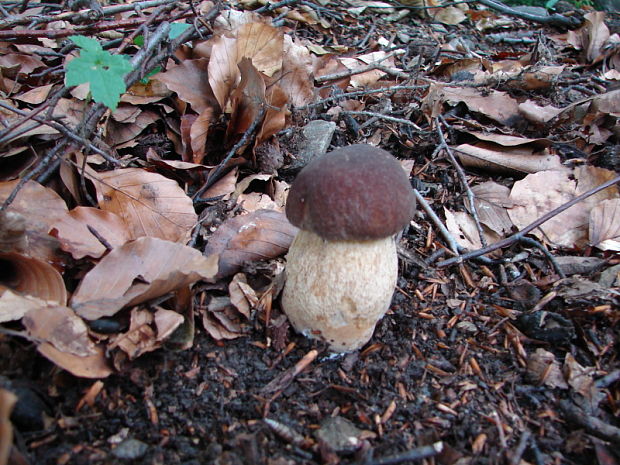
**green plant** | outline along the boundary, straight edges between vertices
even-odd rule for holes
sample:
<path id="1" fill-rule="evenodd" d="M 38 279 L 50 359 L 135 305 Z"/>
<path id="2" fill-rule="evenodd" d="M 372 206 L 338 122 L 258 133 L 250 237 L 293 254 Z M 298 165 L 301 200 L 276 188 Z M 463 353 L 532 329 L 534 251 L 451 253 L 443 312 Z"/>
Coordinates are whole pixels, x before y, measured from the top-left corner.
<path id="1" fill-rule="evenodd" d="M 105 105 L 110 109 L 115 110 L 122 94 L 127 90 L 124 77 L 134 68 L 125 56 L 119 55 L 113 55 L 103 49 L 97 40 L 83 36 L 72 36 L 68 38 L 80 48 L 80 55 L 66 64 L 65 85 L 73 86 L 89 82 L 90 92 L 94 101 Z"/>

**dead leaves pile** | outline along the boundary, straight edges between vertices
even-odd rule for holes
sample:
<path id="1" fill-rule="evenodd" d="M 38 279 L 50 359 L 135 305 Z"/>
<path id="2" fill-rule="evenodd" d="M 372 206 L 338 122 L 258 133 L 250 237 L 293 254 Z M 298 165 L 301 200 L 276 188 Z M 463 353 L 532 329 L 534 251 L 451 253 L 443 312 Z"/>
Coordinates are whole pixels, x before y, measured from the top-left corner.
<path id="1" fill-rule="evenodd" d="M 282 265 L 272 264 L 271 281 L 255 291 L 242 272 L 244 264 L 283 255 L 296 232 L 282 214 L 288 185 L 271 174 L 256 174 L 240 179 L 240 167 L 256 161 L 258 148 L 270 147 L 272 154 L 284 151 L 273 136 L 292 124 L 291 108 L 301 108 L 340 91 L 399 85 L 410 70 L 399 67 L 398 58 L 406 49 L 376 50 L 390 43 L 381 37 L 366 54 L 341 45 L 323 46 L 294 37 L 289 29 L 272 26 L 270 18 L 229 9 L 214 20 L 212 37 L 183 46 L 160 74 L 128 90 L 117 109 L 98 124 L 103 148 L 122 154 L 118 169 L 103 168 L 103 158 L 71 148 L 64 153 L 58 182 L 52 187 L 18 179 L 42 151 L 61 137 L 55 129 L 2 109 L 5 125 L 17 128 L 3 136 L 7 147 L 0 179 L 0 203 L 17 194 L 9 207 L 0 213 L 0 263 L 5 271 L 0 289 L 0 322 L 21 321 L 29 337 L 45 357 L 79 377 L 105 377 L 125 362 L 162 346 L 180 328 L 194 321 L 194 299 L 205 329 L 217 340 L 242 336 L 258 311 L 268 321 Z M 418 115 L 418 124 L 431 122 L 449 108 L 460 104 L 507 130 L 522 120 L 538 128 L 555 128 L 569 120 L 582 123 L 572 136 L 590 151 L 614 135 L 610 121 L 618 117 L 620 91 L 612 91 L 558 108 L 536 101 L 519 101 L 503 90 L 481 91 L 478 86 L 503 82 L 514 91 L 549 90 L 567 66 L 552 66 L 531 56 L 516 60 L 491 60 L 468 50 L 459 39 L 441 45 L 444 50 L 467 51 L 465 59 L 444 59 L 424 69 L 418 107 L 410 91 L 392 92 L 382 112 L 404 102 L 406 116 Z M 526 176 L 510 188 L 491 182 L 475 186 L 476 205 L 491 242 L 533 221 L 547 211 L 611 177 L 611 173 L 600 168 L 563 165 L 547 139 L 530 139 L 498 133 L 472 120 L 454 128 L 472 140 L 453 148 L 464 165 L 507 175 Z M 609 188 L 544 225 L 537 233 L 550 243 L 562 247 L 596 246 L 603 250 L 620 250 L 620 210 L 617 190 Z M 10 106 L 37 110 L 52 92 L 54 84 L 35 87 L 26 77 L 48 65 L 33 56 L 34 52 L 55 52 L 61 44 L 48 38 L 38 46 L 2 44 L 0 87 L 11 97 L 3 100 Z M 617 80 L 620 63 L 616 36 L 606 31 L 602 13 L 591 13 L 583 29 L 551 39 L 557 44 L 584 51 L 584 65 L 603 64 L 604 77 Z M 227 172 L 202 194 L 201 199 L 218 199 L 240 215 L 222 221 L 209 221 L 208 244 L 205 254 L 185 245 L 206 217 L 199 218 L 189 192 L 198 190 L 214 173 L 225 152 L 255 125 L 255 137 L 238 149 L 225 167 Z M 57 103 L 53 113 L 73 128 L 84 118 L 86 91 L 79 87 Z M 447 225 L 469 249 L 481 246 L 468 213 L 446 211 Z M 457 24 L 468 15 L 481 31 L 493 15 L 460 8 L 437 8 L 445 24 Z M 303 5 L 280 13 L 324 31 L 331 25 Z M 371 109 L 367 99 L 344 98 L 325 112 L 336 119 L 341 112 Z M 387 124 L 371 132 L 366 141 L 380 145 L 399 132 Z M 371 7 L 392 14 L 382 2 L 353 2 L 348 12 L 353 18 Z M 131 154 L 133 147 L 150 146 L 144 155 Z M 213 5 L 203 1 L 196 9 L 207 12 Z M 254 182 L 268 186 L 258 192 L 250 186 Z M 467 85 L 458 85 L 465 72 Z M 221 280 L 234 276 L 228 285 Z"/>

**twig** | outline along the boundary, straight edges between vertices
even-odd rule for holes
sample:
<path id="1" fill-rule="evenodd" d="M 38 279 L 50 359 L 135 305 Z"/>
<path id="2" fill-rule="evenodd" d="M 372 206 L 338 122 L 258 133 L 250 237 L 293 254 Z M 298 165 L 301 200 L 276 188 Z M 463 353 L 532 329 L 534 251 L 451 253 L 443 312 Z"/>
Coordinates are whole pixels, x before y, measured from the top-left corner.
<path id="1" fill-rule="evenodd" d="M 262 388 L 260 392 L 263 394 L 272 395 L 266 402 L 263 412 L 263 417 L 267 417 L 268 412 L 271 404 L 290 384 L 295 378 L 298 375 L 312 363 L 318 357 L 318 351 L 314 349 L 311 350 L 291 368 L 283 372 Z"/>
<path id="2" fill-rule="evenodd" d="M 445 267 L 454 264 L 461 263 L 465 260 L 480 256 L 510 245 L 518 241 L 527 234 L 547 221 L 588 197 L 595 194 L 620 182 L 620 175 L 582 194 L 570 201 L 551 211 L 516 233 L 500 241 L 483 248 L 461 255 L 461 256 L 445 260 L 437 264 L 437 267 Z"/>
<path id="3" fill-rule="evenodd" d="M 419 131 L 423 131 L 422 129 L 410 120 L 398 118 L 373 112 L 367 111 L 343 111 L 342 114 L 347 114 L 353 116 L 368 116 L 409 126 L 414 128 Z"/>
<path id="4" fill-rule="evenodd" d="M 408 74 L 388 68 L 381 64 L 382 61 L 397 55 L 404 53 L 404 51 L 395 51 L 388 54 L 379 60 L 368 65 L 368 66 L 331 74 L 315 77 L 315 81 L 322 83 L 329 81 L 341 79 L 374 70 L 381 70 L 390 74 L 397 73 L 399 77 L 407 79 L 410 77 Z"/>
<path id="5" fill-rule="evenodd" d="M 511 456 L 510 459 L 509 465 L 520 465 L 522 456 L 527 446 L 527 444 L 531 435 L 530 431 L 526 429 L 521 436 L 518 444 Z"/>
<path id="6" fill-rule="evenodd" d="M 582 409 L 577 406 L 572 402 L 568 400 L 562 400 L 560 403 L 560 407 L 569 420 L 583 427 L 589 432 L 594 435 L 605 440 L 615 443 L 616 445 L 620 445 L 620 429 L 601 420 L 593 416 L 588 414 Z"/>
<path id="7" fill-rule="evenodd" d="M 284 0 L 279 2 L 273 3 L 269 3 L 253 11 L 257 13 L 263 13 L 270 12 L 285 6 L 291 6 L 296 4 L 300 2 L 300 0 Z"/>
<path id="8" fill-rule="evenodd" d="M 428 85 L 417 85 L 412 86 L 404 85 L 396 85 L 398 86 L 387 87 L 344 93 L 333 95 L 312 103 L 302 106 L 293 109 L 299 111 L 323 105 L 332 101 L 336 101 L 349 98 L 380 93 L 396 92 L 400 90 L 415 90 L 428 89 Z"/>
<path id="9" fill-rule="evenodd" d="M 109 162 L 116 165 L 121 165 L 121 163 L 105 152 L 94 145 L 89 141 L 79 136 L 62 124 L 54 121 L 48 121 L 13 107 L 0 101 L 0 107 L 4 108 L 8 110 L 44 125 L 54 128 L 68 138 L 83 145 L 92 151 L 99 154 Z M 6 135 L 4 139 L 5 139 L 10 135 Z M 12 139 L 16 135 L 11 135 Z M 26 128 L 29 130 L 33 128 Z"/>
<path id="10" fill-rule="evenodd" d="M 84 21 L 92 19 L 90 15 L 92 14 L 90 9 L 76 12 L 61 13 L 57 15 L 43 16 L 13 16 L 5 20 L 0 20 L 0 29 L 7 29 L 16 25 L 28 24 L 35 22 L 38 24 L 47 23 L 64 20 L 75 24 Z M 179 0 L 148 0 L 148 1 L 117 5 L 102 7 L 104 16 L 109 16 L 124 12 L 140 9 L 144 9 L 159 6 L 163 4 L 170 4 L 175 3 Z"/>
<path id="11" fill-rule="evenodd" d="M 522 19 L 539 23 L 563 27 L 575 27 L 581 25 L 581 20 L 576 17 L 566 17 L 557 13 L 547 16 L 542 16 L 516 10 L 508 6 L 497 0 L 477 0 L 482 4 L 499 12 Z"/>
<path id="12" fill-rule="evenodd" d="M 420 460 L 438 455 L 443 449 L 443 443 L 441 440 L 430 445 L 423 446 L 398 454 L 374 460 L 358 463 L 358 465 L 394 465 L 415 460 Z"/>
<path id="13" fill-rule="evenodd" d="M 262 105 L 257 115 L 251 125 L 245 132 L 237 144 L 229 151 L 227 155 L 219 164 L 212 174 L 210 174 L 206 182 L 192 197 L 195 200 L 199 199 L 200 195 L 213 185 L 219 178 L 226 165 L 238 150 L 246 144 L 249 140 L 249 139 L 258 128 L 259 124 L 263 121 L 264 116 L 266 112 L 266 105 Z"/>
<path id="14" fill-rule="evenodd" d="M 596 387 L 601 388 L 605 388 L 616 382 L 620 381 L 620 370 L 615 370 L 595 381 Z"/>
<path id="15" fill-rule="evenodd" d="M 413 189 L 414 195 L 417 201 L 422 207 L 429 216 L 444 238 L 448 244 L 450 248 L 455 255 L 458 255 L 458 249 L 459 247 L 457 242 L 450 232 L 447 229 L 444 225 L 441 220 L 430 206 L 422 196 L 417 189 Z"/>
<path id="16" fill-rule="evenodd" d="M 558 275 L 562 279 L 566 277 L 560 265 L 555 258 L 549 251 L 546 247 L 538 241 L 532 238 L 528 237 L 520 237 L 519 240 L 522 244 L 528 245 L 536 248 L 541 251 L 552 265 Z"/>
<path id="17" fill-rule="evenodd" d="M 444 150 L 448 156 L 457 173 L 463 189 L 465 190 L 469 204 L 471 209 L 471 213 L 475 223 L 482 246 L 485 247 L 488 245 L 484 236 L 484 232 L 478 215 L 475 203 L 475 196 L 469 185 L 465 174 L 459 163 L 457 161 L 450 147 L 448 146 L 441 129 L 440 119 L 448 129 L 449 126 L 443 117 L 434 119 L 437 129 L 437 133 L 440 141 L 440 145 L 438 148 Z"/>

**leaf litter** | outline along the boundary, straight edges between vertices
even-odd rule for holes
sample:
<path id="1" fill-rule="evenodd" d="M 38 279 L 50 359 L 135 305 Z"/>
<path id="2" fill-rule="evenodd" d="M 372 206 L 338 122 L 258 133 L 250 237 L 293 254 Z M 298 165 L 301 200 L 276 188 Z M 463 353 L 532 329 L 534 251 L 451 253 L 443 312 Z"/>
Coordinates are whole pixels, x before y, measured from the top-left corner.
<path id="1" fill-rule="evenodd" d="M 62 29 L 62 21 L 84 14 L 59 10 L 34 25 L 32 4 L 6 18 L 0 48 L 2 102 L 0 210 L 0 349 L 3 354 L 0 388 L 9 410 L 12 400 L 4 395 L 26 381 L 18 401 L 38 411 L 33 424 L 1 412 L 0 427 L 27 435 L 11 451 L 28 463 L 101 463 L 121 457 L 140 463 L 384 463 L 437 455 L 436 463 L 617 463 L 620 458 L 600 458 L 619 444 L 618 283 L 618 128 L 618 26 L 612 14 L 575 9 L 553 26 L 532 26 L 539 18 L 477 5 L 405 4 L 360 1 L 273 3 L 261 1 L 217 6 L 205 0 L 188 9 L 175 3 L 167 9 L 99 6 L 108 23 L 88 16 L 97 44 L 109 39 L 108 32 L 124 38 L 119 50 L 138 61 L 114 112 L 92 103 L 85 85 L 64 94 L 62 64 L 75 48 L 60 39 L 79 32 Z M 288 187 L 298 171 L 305 124 L 321 119 L 335 122 L 336 133 L 318 147 L 367 142 L 389 150 L 403 162 L 425 204 L 400 239 L 400 278 L 390 311 L 361 352 L 326 358 L 322 347 L 293 332 L 279 306 L 286 252 L 297 231 L 282 214 Z M 177 35 L 159 33 L 171 18 L 191 25 Z M 575 205 L 539 224 L 540 219 L 576 199 Z M 578 197 L 607 181 L 609 188 L 584 198 Z M 10 447 L 0 443 L 0 465 Z"/>

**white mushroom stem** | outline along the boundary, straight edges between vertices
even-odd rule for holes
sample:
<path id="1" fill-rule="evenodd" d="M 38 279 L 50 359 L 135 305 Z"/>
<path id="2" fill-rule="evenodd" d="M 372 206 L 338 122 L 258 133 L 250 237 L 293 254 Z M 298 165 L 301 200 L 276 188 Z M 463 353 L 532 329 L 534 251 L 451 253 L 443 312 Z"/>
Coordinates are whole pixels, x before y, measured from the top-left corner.
<path id="1" fill-rule="evenodd" d="M 324 339 L 333 351 L 340 352 L 357 350 L 371 338 L 376 324 L 389 307 L 397 278 L 397 255 L 394 237 L 363 241 L 328 241 L 311 232 L 301 230 L 294 239 L 287 256 L 286 282 L 282 298 L 282 307 L 296 330 L 307 336 Z"/>

